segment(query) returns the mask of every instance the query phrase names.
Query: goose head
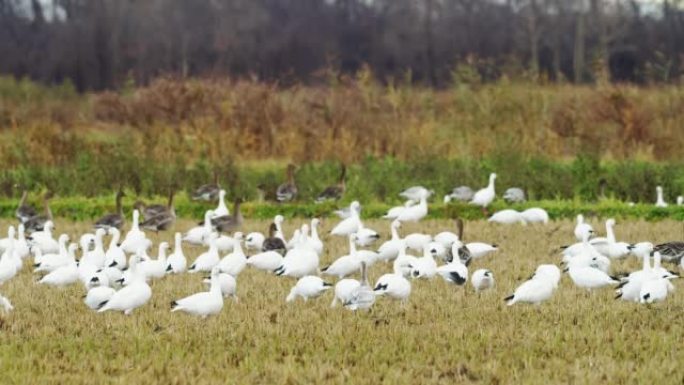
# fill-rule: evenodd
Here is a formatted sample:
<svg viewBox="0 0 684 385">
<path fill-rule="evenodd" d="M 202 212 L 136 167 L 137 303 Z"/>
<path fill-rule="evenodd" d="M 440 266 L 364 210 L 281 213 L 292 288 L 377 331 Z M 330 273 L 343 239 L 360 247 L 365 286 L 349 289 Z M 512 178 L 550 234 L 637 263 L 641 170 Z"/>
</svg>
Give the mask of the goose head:
<svg viewBox="0 0 684 385">
<path fill-rule="evenodd" d="M 318 218 L 313 218 L 311 222 L 311 228 L 317 228 L 320 223 L 320 219 Z"/>
<path fill-rule="evenodd" d="M 497 174 L 495 173 L 491 173 L 489 177 L 489 183 L 492 184 L 494 183 L 497 177 Z"/>
<path fill-rule="evenodd" d="M 66 245 L 69 241 L 69 236 L 66 234 L 61 234 L 58 239 L 58 243 L 61 245 Z"/>
<path fill-rule="evenodd" d="M 357 201 L 353 201 L 350 205 L 350 210 L 353 215 L 355 214 L 358 215 L 360 206 L 360 203 Z"/>
<path fill-rule="evenodd" d="M 654 245 L 650 242 L 641 242 L 636 244 L 628 246 L 628 248 L 633 255 L 638 257 L 642 256 L 649 255 L 653 252 L 654 248 Z"/>
</svg>

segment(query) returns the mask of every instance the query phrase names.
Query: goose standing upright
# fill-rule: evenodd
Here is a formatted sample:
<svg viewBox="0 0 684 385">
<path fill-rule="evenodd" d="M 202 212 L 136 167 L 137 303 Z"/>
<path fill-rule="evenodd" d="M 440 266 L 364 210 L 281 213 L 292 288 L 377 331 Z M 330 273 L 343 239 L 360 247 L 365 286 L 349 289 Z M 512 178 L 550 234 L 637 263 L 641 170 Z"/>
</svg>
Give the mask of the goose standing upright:
<svg viewBox="0 0 684 385">
<path fill-rule="evenodd" d="M 394 220 L 391 224 L 391 239 L 382 244 L 378 250 L 378 259 L 384 261 L 391 261 L 398 257 L 400 247 L 402 246 L 402 240 L 398 233 L 398 230 L 401 226 L 401 222 Z"/>
<path fill-rule="evenodd" d="M 417 222 L 424 218 L 427 215 L 428 211 L 427 199 L 429 195 L 429 191 L 422 191 L 419 195 L 420 199 L 417 205 L 405 208 L 399 214 L 396 219 L 402 222 Z"/>
<path fill-rule="evenodd" d="M 212 218 L 220 217 L 230 215 L 230 213 L 226 205 L 225 201 L 226 191 L 222 189 L 221 189 L 218 196 L 219 196 L 219 200 L 217 208 L 212 212 Z"/>
<path fill-rule="evenodd" d="M 143 231 L 139 227 L 139 221 L 140 213 L 137 209 L 133 209 L 133 220 L 131 228 L 127 233 L 120 247 L 126 253 L 130 254 L 134 253 L 141 247 L 146 246 L 146 237 Z"/>
<path fill-rule="evenodd" d="M 360 205 L 358 201 L 353 201 L 350 205 L 350 217 L 343 220 L 336 225 L 330 232 L 331 235 L 348 236 L 353 233 L 356 233 L 359 229 L 361 222 L 358 210 L 359 205 Z"/>
<path fill-rule="evenodd" d="M 341 170 L 340 176 L 337 184 L 327 187 L 318 195 L 316 199 L 316 203 L 320 203 L 329 200 L 338 200 L 341 198 L 345 191 L 346 186 L 345 185 L 346 167 L 343 163 Z"/>
<path fill-rule="evenodd" d="M 167 258 L 168 265 L 166 269 L 167 273 L 179 274 L 185 272 L 187 263 L 187 260 L 185 256 L 182 248 L 182 244 L 181 233 L 177 232 L 176 231 L 174 239 L 174 250 L 172 254 Z"/>
<path fill-rule="evenodd" d="M 497 176 L 496 173 L 491 173 L 489 177 L 489 183 L 487 187 L 480 190 L 475 193 L 470 203 L 482 207 L 483 212 L 486 217 L 488 215 L 487 211 L 487 207 L 492 203 L 495 198 L 495 180 Z"/>
<path fill-rule="evenodd" d="M 176 214 L 174 204 L 174 200 L 175 190 L 171 189 L 169 194 L 169 198 L 168 202 L 167 209 L 150 218 L 146 218 L 139 226 L 145 229 L 157 232 L 169 230 L 175 223 L 176 218 Z"/>
<path fill-rule="evenodd" d="M 107 214 L 95 222 L 94 227 L 96 229 L 101 228 L 107 230 L 112 227 L 120 230 L 123 225 L 125 221 L 125 217 L 123 212 L 122 203 L 122 199 L 125 195 L 122 189 L 119 189 L 116 195 L 115 201 L 116 203 L 116 212 L 114 213 Z"/>
<path fill-rule="evenodd" d="M 583 237 L 585 233 L 587 234 L 591 234 L 595 231 L 592 226 L 584 221 L 584 216 L 581 214 L 577 214 L 577 223 L 574 230 L 574 234 L 577 240 L 581 242 L 583 241 Z"/>
<path fill-rule="evenodd" d="M 213 176 L 213 183 L 203 185 L 196 189 L 192 194 L 191 199 L 193 200 L 208 201 L 212 201 L 216 200 L 219 195 L 220 188 L 218 178 L 218 172 L 214 169 Z"/>
<path fill-rule="evenodd" d="M 226 273 L 236 278 L 245 268 L 247 263 L 247 259 L 242 248 L 241 244 L 243 240 L 243 235 L 240 231 L 234 234 L 234 243 L 233 252 L 225 256 L 217 265 L 221 273 Z"/>
<path fill-rule="evenodd" d="M 194 227 L 187 231 L 182 240 L 193 245 L 203 245 L 207 236 L 213 231 L 211 220 L 214 215 L 214 210 L 207 210 L 204 216 L 204 220 L 202 224 L 198 226 Z"/>
<path fill-rule="evenodd" d="M 278 202 L 288 202 L 293 200 L 296 198 L 298 191 L 297 187 L 295 183 L 294 175 L 295 167 L 293 164 L 288 164 L 286 171 L 286 175 L 287 179 L 286 183 L 279 185 L 276 191 L 276 198 Z"/>
<path fill-rule="evenodd" d="M 668 207 L 668 205 L 664 199 L 662 186 L 658 186 L 656 187 L 657 197 L 655 205 L 656 207 L 663 208 Z"/>
<path fill-rule="evenodd" d="M 16 218 L 23 224 L 31 218 L 37 215 L 36 209 L 32 206 L 26 203 L 28 195 L 28 190 L 23 190 L 21 198 L 15 213 Z"/>
<path fill-rule="evenodd" d="M 370 287 L 368 277 L 368 269 L 366 263 L 362 261 L 361 266 L 361 271 L 362 277 L 360 286 L 353 291 L 350 300 L 343 305 L 348 309 L 353 311 L 370 309 L 374 303 L 376 298 L 374 290 Z"/>
</svg>

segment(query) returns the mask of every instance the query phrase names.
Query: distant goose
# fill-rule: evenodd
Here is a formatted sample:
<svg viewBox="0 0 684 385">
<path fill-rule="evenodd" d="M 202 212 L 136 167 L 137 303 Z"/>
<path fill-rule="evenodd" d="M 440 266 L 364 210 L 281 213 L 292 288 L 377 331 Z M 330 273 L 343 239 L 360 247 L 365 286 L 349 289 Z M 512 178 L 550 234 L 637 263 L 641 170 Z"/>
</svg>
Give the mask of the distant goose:
<svg viewBox="0 0 684 385">
<path fill-rule="evenodd" d="M 526 200 L 526 196 L 524 190 L 520 188 L 514 187 L 507 189 L 503 195 L 503 199 L 507 202 L 512 203 L 518 203 L 523 202 Z"/>
<path fill-rule="evenodd" d="M 488 186 L 476 192 L 470 202 L 472 204 L 482 207 L 483 213 L 487 216 L 487 208 L 494 200 L 496 196 L 495 193 L 495 180 L 497 176 L 495 173 L 491 173 L 489 177 L 489 182 Z"/>
<path fill-rule="evenodd" d="M 131 266 L 129 270 L 131 272 L 130 283 L 126 286 L 114 293 L 110 299 L 101 303 L 98 308 L 98 312 L 103 312 L 111 310 L 118 311 L 123 311 L 125 315 L 130 315 L 135 309 L 147 303 L 152 295 L 151 287 L 145 282 L 145 278 L 142 273 L 136 268 L 138 263 L 141 261 L 139 256 L 134 256 L 131 260 Z"/>
<path fill-rule="evenodd" d="M 679 207 L 680 206 L 684 205 L 684 196 L 680 195 L 676 197 L 676 203 Z"/>
<path fill-rule="evenodd" d="M 227 215 L 215 217 L 211 219 L 211 223 L 214 229 L 219 232 L 232 232 L 240 228 L 244 220 L 240 208 L 242 202 L 242 198 L 236 198 L 234 205 L 234 211 L 233 215 Z"/>
<path fill-rule="evenodd" d="M 418 204 L 413 206 L 404 208 L 399 214 L 396 219 L 402 222 L 417 222 L 424 218 L 427 215 L 428 211 L 427 199 L 429 195 L 429 191 L 425 190 L 418 194 L 420 198 Z"/>
<path fill-rule="evenodd" d="M 49 203 L 53 196 L 52 191 L 48 191 L 44 194 L 43 198 L 44 214 L 31 217 L 23 223 L 25 227 L 25 231 L 29 233 L 35 232 L 43 230 L 46 223 L 53 221 L 53 217 L 52 212 L 50 208 Z"/>
<path fill-rule="evenodd" d="M 358 280 L 354 279 L 350 279 L 342 279 L 337 282 L 334 287 L 334 298 L 331 304 L 331 307 L 336 307 L 338 302 L 343 304 L 348 302 L 351 300 L 354 293 L 361 284 Z"/>
<path fill-rule="evenodd" d="M 192 200 L 209 201 L 214 201 L 218 198 L 220 187 L 218 181 L 218 174 L 215 170 L 213 173 L 213 183 L 203 185 L 197 188 L 192 194 L 191 198 Z"/>
<path fill-rule="evenodd" d="M 297 297 L 301 297 L 305 301 L 320 296 L 332 286 L 331 284 L 323 281 L 320 277 L 308 275 L 299 279 L 286 298 L 286 302 L 293 302 Z"/>
<path fill-rule="evenodd" d="M 534 207 L 536 208 L 530 208 L 523 211 L 520 214 L 523 220 L 528 223 L 542 223 L 546 224 L 549 220 L 549 216 L 545 209 Z"/>
<path fill-rule="evenodd" d="M 398 206 L 390 208 L 387 213 L 382 217 L 385 219 L 397 219 L 402 212 L 407 209 L 415 205 L 416 203 L 415 201 L 408 199 L 402 206 Z"/>
<path fill-rule="evenodd" d="M 308 244 L 320 257 L 323 253 L 324 245 L 318 234 L 318 227 L 320 223 L 320 218 L 313 218 L 311 221 L 311 234 L 308 240 Z"/>
<path fill-rule="evenodd" d="M 349 206 L 342 208 L 334 211 L 333 213 L 339 217 L 341 219 L 345 219 L 350 217 L 351 215 L 351 210 Z M 358 211 L 359 216 L 362 208 L 359 204 Z"/>
<path fill-rule="evenodd" d="M 376 294 L 369 284 L 367 266 L 365 262 L 361 262 L 361 271 L 362 277 L 360 286 L 353 290 L 351 294 L 351 298 L 343 304 L 346 308 L 353 311 L 370 309 L 374 303 L 376 298 Z"/>
<path fill-rule="evenodd" d="M 212 218 L 226 216 L 230 215 L 230 213 L 226 205 L 225 201 L 226 191 L 222 189 L 221 189 L 219 193 L 219 200 L 218 205 L 216 209 L 212 211 Z"/>
<path fill-rule="evenodd" d="M 157 232 L 169 230 L 175 224 L 176 218 L 176 214 L 174 206 L 174 190 L 172 190 L 169 196 L 169 200 L 167 208 L 163 211 L 152 217 L 148 218 L 140 224 L 141 228 Z"/>
<path fill-rule="evenodd" d="M 136 201 L 134 204 L 134 209 L 140 210 L 140 212 L 146 220 L 154 217 L 159 215 L 163 213 L 167 213 L 170 209 L 172 207 L 175 194 L 175 192 L 172 188 L 169 193 L 166 205 L 160 204 L 145 205 L 143 201 Z"/>
<path fill-rule="evenodd" d="M 512 224 L 519 223 L 524 225 L 527 223 L 521 213 L 515 210 L 511 209 L 505 209 L 495 212 L 488 220 L 488 222 L 503 224 Z"/>
<path fill-rule="evenodd" d="M 663 208 L 668 207 L 668 205 L 665 201 L 663 195 L 663 189 L 660 185 L 656 187 L 657 197 L 655 205 L 657 207 Z"/>
<path fill-rule="evenodd" d="M 471 283 L 476 292 L 478 292 L 490 289 L 495 286 L 495 282 L 493 274 L 490 270 L 486 269 L 478 269 L 472 274 L 471 279 Z"/>
<path fill-rule="evenodd" d="M 298 191 L 297 187 L 295 183 L 294 176 L 295 167 L 292 163 L 287 166 L 286 173 L 287 180 L 284 184 L 279 185 L 276 191 L 276 198 L 278 202 L 288 202 L 293 200 L 296 198 Z"/>
<path fill-rule="evenodd" d="M 28 190 L 23 190 L 21 198 L 15 213 L 16 218 L 22 223 L 24 223 L 33 217 L 37 215 L 36 209 L 32 206 L 26 203 L 28 195 Z"/>
<path fill-rule="evenodd" d="M 106 230 L 113 227 L 120 230 L 123 225 L 125 221 L 125 217 L 123 213 L 122 203 L 122 199 L 125 195 L 125 194 L 120 188 L 116 195 L 116 212 L 114 213 L 107 214 L 95 222 L 94 229 L 102 228 Z"/>
<path fill-rule="evenodd" d="M 622 258 L 630 253 L 629 244 L 625 242 L 617 242 L 613 229 L 616 223 L 614 219 L 610 218 L 605 222 L 606 232 L 606 238 L 595 238 L 590 241 L 590 244 L 601 254 L 610 258 Z"/>
<path fill-rule="evenodd" d="M 467 202 L 471 201 L 475 193 L 471 187 L 467 186 L 460 186 L 453 189 L 449 195 L 449 201 L 454 200 L 463 202 Z"/>
<path fill-rule="evenodd" d="M 204 318 L 210 315 L 216 315 L 222 310 L 224 303 L 219 279 L 220 271 L 216 266 L 211 272 L 211 277 L 210 288 L 208 292 L 202 292 L 171 302 L 172 312 L 181 311 Z"/>
<path fill-rule="evenodd" d="M 330 232 L 331 235 L 345 236 L 346 237 L 349 235 L 358 231 L 361 220 L 360 220 L 358 207 L 360 205 L 358 201 L 353 201 L 350 205 L 350 217 L 347 218 L 338 223 Z"/>
<path fill-rule="evenodd" d="M 336 185 L 329 186 L 324 189 L 317 197 L 315 201 L 319 203 L 329 200 L 339 200 L 343 195 L 345 191 L 346 187 L 345 182 L 346 171 L 346 167 L 343 163 L 341 170 L 340 176 Z"/>
<path fill-rule="evenodd" d="M 403 191 L 399 194 L 402 197 L 416 202 L 420 201 L 421 197 L 425 195 L 428 199 L 434 192 L 422 186 L 414 186 L 409 188 L 408 188 Z"/>
</svg>

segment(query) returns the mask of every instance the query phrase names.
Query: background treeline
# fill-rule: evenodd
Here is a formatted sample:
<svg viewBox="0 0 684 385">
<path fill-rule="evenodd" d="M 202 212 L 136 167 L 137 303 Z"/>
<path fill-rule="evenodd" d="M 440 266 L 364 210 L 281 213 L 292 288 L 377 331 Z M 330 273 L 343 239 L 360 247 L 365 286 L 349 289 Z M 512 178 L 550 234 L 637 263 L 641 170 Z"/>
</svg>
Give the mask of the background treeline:
<svg viewBox="0 0 684 385">
<path fill-rule="evenodd" d="M 252 77 L 288 85 L 302 81 L 311 82 L 327 77 L 320 69 L 329 68 L 337 74 L 354 74 L 367 64 L 381 81 L 402 78 L 432 86 L 446 86 L 456 81 L 490 81 L 504 77 L 577 82 L 630 81 L 643 83 L 679 81 L 683 71 L 682 56 L 684 49 L 684 0 L 262 0 L 0 0 L 0 72 L 51 83 L 70 80 L 79 91 L 118 88 L 130 83 L 145 84 L 162 74 Z"/>
</svg>

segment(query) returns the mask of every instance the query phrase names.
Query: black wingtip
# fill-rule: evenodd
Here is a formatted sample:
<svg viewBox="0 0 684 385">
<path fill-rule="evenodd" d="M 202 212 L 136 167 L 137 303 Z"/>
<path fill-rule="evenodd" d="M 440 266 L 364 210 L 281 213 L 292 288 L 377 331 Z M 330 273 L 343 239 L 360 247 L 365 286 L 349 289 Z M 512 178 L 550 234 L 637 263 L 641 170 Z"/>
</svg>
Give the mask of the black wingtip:
<svg viewBox="0 0 684 385">
<path fill-rule="evenodd" d="M 505 296 L 504 301 L 508 301 L 513 299 L 514 297 L 514 295 L 510 295 L 506 297 Z"/>
<path fill-rule="evenodd" d="M 168 265 L 166 269 L 166 272 L 171 272 L 173 269 L 171 265 Z"/>
<path fill-rule="evenodd" d="M 612 280 L 616 281 L 620 281 L 620 279 L 616 276 L 609 276 Z"/>
<path fill-rule="evenodd" d="M 178 306 L 178 303 L 175 301 L 171 301 L 170 306 L 172 309 Z"/>
<path fill-rule="evenodd" d="M 105 306 L 109 301 L 104 301 L 100 303 L 97 308 L 98 310 Z"/>
<path fill-rule="evenodd" d="M 616 300 L 621 298 L 622 297 L 622 293 L 617 294 L 614 298 Z"/>
<path fill-rule="evenodd" d="M 323 286 L 325 287 L 329 287 L 333 286 L 332 284 L 327 282 L 323 282 Z"/>
<path fill-rule="evenodd" d="M 630 282 L 628 281 L 624 281 L 620 283 L 617 287 L 617 289 L 621 289 L 622 288 Z"/>
</svg>

